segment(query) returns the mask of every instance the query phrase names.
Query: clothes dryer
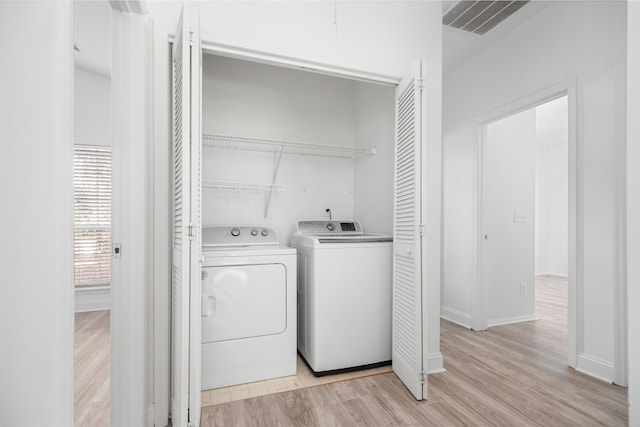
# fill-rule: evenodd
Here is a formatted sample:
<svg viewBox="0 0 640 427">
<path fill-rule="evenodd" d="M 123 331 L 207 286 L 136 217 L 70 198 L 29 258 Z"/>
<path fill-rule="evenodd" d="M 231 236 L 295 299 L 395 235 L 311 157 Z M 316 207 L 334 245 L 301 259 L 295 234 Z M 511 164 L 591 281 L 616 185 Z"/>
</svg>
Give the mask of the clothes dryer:
<svg viewBox="0 0 640 427">
<path fill-rule="evenodd" d="M 212 227 L 203 229 L 202 306 L 202 389 L 205 390 L 296 374 L 296 249 L 281 246 L 273 230 L 261 227 Z"/>
</svg>

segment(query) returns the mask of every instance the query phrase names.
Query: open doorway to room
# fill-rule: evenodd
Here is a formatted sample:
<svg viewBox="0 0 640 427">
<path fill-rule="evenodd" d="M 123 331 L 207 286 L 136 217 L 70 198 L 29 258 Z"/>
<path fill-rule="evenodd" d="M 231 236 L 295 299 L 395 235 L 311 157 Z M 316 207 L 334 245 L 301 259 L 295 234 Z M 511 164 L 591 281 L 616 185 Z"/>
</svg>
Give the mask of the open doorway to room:
<svg viewBox="0 0 640 427">
<path fill-rule="evenodd" d="M 561 93 L 555 96 L 546 96 L 523 105 L 515 106 L 483 124 L 481 178 L 481 224 L 483 232 L 481 249 L 481 282 L 485 297 L 485 326 L 490 327 L 538 320 L 533 326 L 549 338 L 550 352 L 558 356 L 558 362 L 571 365 L 569 314 L 569 282 L 571 277 L 570 234 L 571 220 L 569 214 L 570 187 L 569 180 L 569 115 L 568 96 Z"/>
<path fill-rule="evenodd" d="M 110 417 L 111 277 L 112 179 L 111 84 L 111 7 L 107 1 L 86 2 L 77 0 L 73 2 L 74 48 L 74 271 L 75 306 L 74 351 L 74 425 L 108 426 Z"/>
<path fill-rule="evenodd" d="M 539 318 L 550 323 L 550 327 L 554 327 L 554 335 L 566 336 L 568 292 L 568 114 L 567 96 L 556 99 L 535 107 L 536 128 L 535 181 L 535 301 L 536 313 Z"/>
<path fill-rule="evenodd" d="M 481 243 L 479 247 L 481 292 L 484 303 L 484 328 L 538 320 L 534 327 L 553 339 L 553 353 L 559 356 L 558 362 L 572 366 L 572 346 L 574 333 L 571 328 L 571 284 L 574 259 L 571 255 L 571 230 L 575 223 L 570 214 L 570 203 L 572 192 L 570 165 L 572 152 L 569 135 L 569 97 L 566 91 L 556 94 L 546 94 L 505 108 L 482 123 L 480 199 L 480 225 L 482 232 Z"/>
</svg>

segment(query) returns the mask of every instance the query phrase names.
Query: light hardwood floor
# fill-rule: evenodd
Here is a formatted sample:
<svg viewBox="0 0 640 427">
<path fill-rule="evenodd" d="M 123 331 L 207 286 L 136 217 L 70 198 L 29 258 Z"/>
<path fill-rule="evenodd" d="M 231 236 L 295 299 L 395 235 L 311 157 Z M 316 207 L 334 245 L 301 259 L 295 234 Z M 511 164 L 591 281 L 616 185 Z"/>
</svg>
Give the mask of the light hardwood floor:
<svg viewBox="0 0 640 427">
<path fill-rule="evenodd" d="M 74 356 L 75 375 L 74 382 L 74 426 L 81 426 L 100 427 L 109 425 L 110 363 L 110 311 L 96 311 L 96 312 L 75 313 L 75 333 Z"/>
<path fill-rule="evenodd" d="M 371 376 L 204 407 L 201 416 L 201 426 L 481 426 L 489 425 L 508 426 L 624 426 L 628 423 L 626 389 L 599 381 L 568 368 L 566 361 L 566 281 L 548 276 L 538 278 L 536 285 L 537 321 L 496 327 L 480 332 L 474 332 L 442 320 L 441 347 L 447 372 L 429 376 L 429 399 L 416 402 L 393 373 L 377 374 Z"/>
<path fill-rule="evenodd" d="M 390 372 L 391 366 L 387 365 L 369 369 L 317 377 L 316 378 L 303 360 L 298 354 L 297 363 L 297 371 L 296 375 L 278 378 L 203 391 L 201 397 L 201 406 L 206 406 L 233 401 L 239 400 L 287 391 L 300 389 L 323 384 L 363 377 L 375 374 Z"/>
</svg>

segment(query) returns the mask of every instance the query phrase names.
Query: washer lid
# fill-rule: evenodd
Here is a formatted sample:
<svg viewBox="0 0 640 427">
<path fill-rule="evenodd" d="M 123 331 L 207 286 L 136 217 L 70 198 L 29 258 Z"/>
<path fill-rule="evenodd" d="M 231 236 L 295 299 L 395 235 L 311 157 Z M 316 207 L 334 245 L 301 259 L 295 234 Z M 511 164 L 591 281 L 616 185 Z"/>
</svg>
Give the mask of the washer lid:
<svg viewBox="0 0 640 427">
<path fill-rule="evenodd" d="M 359 236 L 363 235 L 362 225 L 357 220 L 345 221 L 330 221 L 321 220 L 317 221 L 297 221 L 297 234 L 324 236 L 328 235 L 335 236 Z"/>
</svg>

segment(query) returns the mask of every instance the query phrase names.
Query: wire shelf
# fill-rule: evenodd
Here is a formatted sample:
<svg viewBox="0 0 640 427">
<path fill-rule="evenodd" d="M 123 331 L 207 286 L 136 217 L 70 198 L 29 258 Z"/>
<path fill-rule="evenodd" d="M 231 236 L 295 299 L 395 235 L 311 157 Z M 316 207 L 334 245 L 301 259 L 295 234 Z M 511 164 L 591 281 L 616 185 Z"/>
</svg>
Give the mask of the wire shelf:
<svg viewBox="0 0 640 427">
<path fill-rule="evenodd" d="M 203 179 L 203 187 L 205 188 L 234 190 L 239 191 L 243 190 L 273 192 L 285 190 L 283 186 L 278 184 L 246 183 L 248 182 L 229 181 L 215 180 Z"/>
<path fill-rule="evenodd" d="M 375 147 L 371 148 L 357 148 L 284 140 L 247 137 L 217 134 L 203 134 L 202 138 L 204 146 L 214 148 L 233 149 L 249 151 L 270 152 L 327 157 L 346 158 L 356 158 L 368 154 L 375 155 Z"/>
</svg>

